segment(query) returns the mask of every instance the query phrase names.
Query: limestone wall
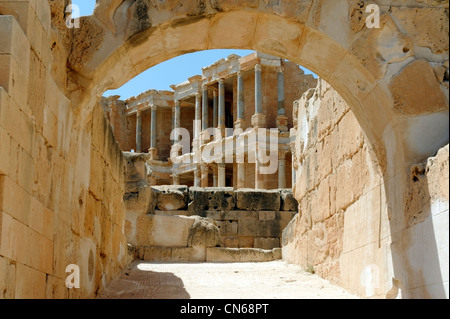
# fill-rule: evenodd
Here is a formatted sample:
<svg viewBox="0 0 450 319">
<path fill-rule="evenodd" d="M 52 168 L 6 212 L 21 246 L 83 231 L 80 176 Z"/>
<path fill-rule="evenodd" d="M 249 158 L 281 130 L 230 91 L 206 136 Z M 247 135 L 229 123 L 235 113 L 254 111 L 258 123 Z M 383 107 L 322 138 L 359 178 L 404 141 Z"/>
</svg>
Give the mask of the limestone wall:
<svg viewBox="0 0 450 319">
<path fill-rule="evenodd" d="M 0 1 L 0 298 L 81 298 L 92 297 L 128 263 L 127 245 L 123 232 L 125 217 L 122 195 L 124 190 L 124 170 L 121 152 L 104 118 L 102 109 L 98 107 L 93 111 L 88 122 L 80 123 L 74 106 L 68 98 L 67 75 L 64 65 L 70 50 L 67 44 L 71 34 L 65 26 L 51 24 L 51 9 L 48 1 Z M 67 289 L 65 281 L 68 275 L 66 268 L 70 263 L 80 267 L 80 289 Z M 55 14 L 64 13 L 64 1 L 51 2 Z"/>
<path fill-rule="evenodd" d="M 299 203 L 299 213 L 283 233 L 283 258 L 287 261 L 301 265 L 363 297 L 395 298 L 403 296 L 407 298 L 424 297 L 441 298 L 448 295 L 448 172 L 444 173 L 448 160 L 448 147 L 443 149 L 437 159 L 430 159 L 428 164 L 415 165 L 411 170 L 410 192 L 405 213 L 405 220 L 398 220 L 387 203 L 384 183 L 394 183 L 394 179 L 385 182 L 368 144 L 355 117 L 345 102 L 329 84 L 321 79 L 317 88 L 306 93 L 294 106 L 297 122 L 296 158 L 297 180 L 294 189 L 295 196 Z M 401 246 L 405 256 L 393 256 L 393 246 Z M 406 269 L 395 262 L 404 257 L 409 265 Z M 429 261 L 424 257 L 430 253 Z"/>
</svg>

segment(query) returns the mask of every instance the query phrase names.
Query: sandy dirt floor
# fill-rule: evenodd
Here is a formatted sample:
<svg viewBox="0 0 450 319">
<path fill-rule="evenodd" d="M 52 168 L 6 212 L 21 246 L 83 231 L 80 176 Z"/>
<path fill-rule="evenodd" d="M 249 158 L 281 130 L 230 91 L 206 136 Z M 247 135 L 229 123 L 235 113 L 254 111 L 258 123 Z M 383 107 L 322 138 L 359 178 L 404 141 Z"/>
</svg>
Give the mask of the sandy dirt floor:
<svg viewBox="0 0 450 319">
<path fill-rule="evenodd" d="M 176 264 L 154 263 L 135 261 L 124 271 L 120 277 L 112 281 L 102 294 L 97 298 L 104 299 L 357 299 L 357 297 L 319 277 L 308 273 L 298 266 L 279 261 L 262 263 L 226 263 Z"/>
</svg>

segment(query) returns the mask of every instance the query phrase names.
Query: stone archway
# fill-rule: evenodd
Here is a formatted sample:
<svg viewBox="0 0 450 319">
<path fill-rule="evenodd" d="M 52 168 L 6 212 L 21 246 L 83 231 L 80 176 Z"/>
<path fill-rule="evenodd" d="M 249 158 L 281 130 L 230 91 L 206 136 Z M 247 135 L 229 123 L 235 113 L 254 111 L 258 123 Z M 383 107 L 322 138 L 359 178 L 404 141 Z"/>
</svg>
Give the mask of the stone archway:
<svg viewBox="0 0 450 319">
<path fill-rule="evenodd" d="M 308 68 L 330 83 L 346 100 L 366 135 L 383 176 L 383 186 L 391 219 L 391 235 L 407 231 L 403 216 L 405 212 L 405 195 L 408 191 L 411 165 L 424 160 L 448 142 L 448 32 L 448 2 L 438 5 L 411 4 L 402 6 L 381 6 L 381 28 L 371 30 L 365 26 L 366 13 L 363 1 L 352 0 L 328 1 L 168 1 L 124 1 L 112 0 L 102 2 L 97 6 L 94 16 L 83 18 L 81 29 L 74 31 L 71 54 L 69 58 L 69 82 L 72 93 L 71 100 L 79 114 L 78 121 L 82 125 L 105 90 L 118 87 L 145 70 L 159 63 L 184 53 L 219 48 L 252 49 L 285 58 Z M 399 275 L 402 281 L 408 281 L 400 273 L 408 262 L 402 246 L 395 244 L 395 238 L 389 250 L 392 257 L 388 267 L 396 279 Z M 390 277 L 383 283 L 386 292 L 391 288 Z"/>
</svg>

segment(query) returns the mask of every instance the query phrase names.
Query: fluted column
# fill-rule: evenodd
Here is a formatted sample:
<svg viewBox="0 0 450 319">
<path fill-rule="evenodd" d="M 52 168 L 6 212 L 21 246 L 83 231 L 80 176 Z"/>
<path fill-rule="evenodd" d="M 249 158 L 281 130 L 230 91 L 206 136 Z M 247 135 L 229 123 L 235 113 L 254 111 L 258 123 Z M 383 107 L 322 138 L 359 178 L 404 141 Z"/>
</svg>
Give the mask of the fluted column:
<svg viewBox="0 0 450 319">
<path fill-rule="evenodd" d="M 142 120 L 141 111 L 137 111 L 136 116 L 136 151 L 137 153 L 141 153 L 142 151 Z"/>
</svg>

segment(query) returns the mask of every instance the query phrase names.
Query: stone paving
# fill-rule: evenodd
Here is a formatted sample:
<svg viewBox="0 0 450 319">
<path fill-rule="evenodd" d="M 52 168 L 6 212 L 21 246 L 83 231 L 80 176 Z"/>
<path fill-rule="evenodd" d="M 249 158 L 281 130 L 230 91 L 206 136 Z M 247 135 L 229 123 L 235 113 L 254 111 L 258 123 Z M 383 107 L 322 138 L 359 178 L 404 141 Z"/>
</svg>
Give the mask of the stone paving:
<svg viewBox="0 0 450 319">
<path fill-rule="evenodd" d="M 307 273 L 298 266 L 279 261 L 260 263 L 221 263 L 181 264 L 151 263 L 139 261 L 135 261 L 129 267 L 125 269 L 120 277 L 112 281 L 106 289 L 97 298 L 102 299 L 357 299 L 358 297 L 349 293 L 344 290 L 317 276 Z"/>
</svg>

